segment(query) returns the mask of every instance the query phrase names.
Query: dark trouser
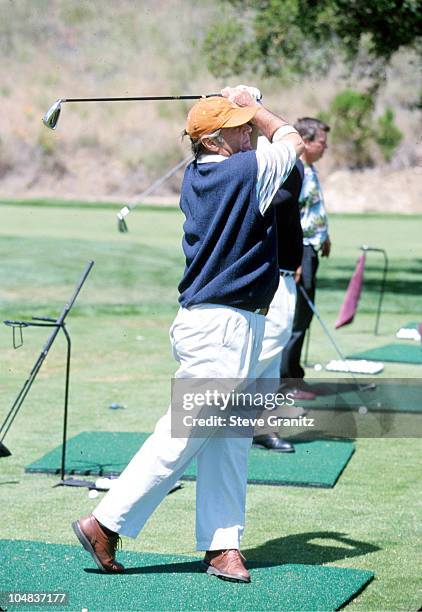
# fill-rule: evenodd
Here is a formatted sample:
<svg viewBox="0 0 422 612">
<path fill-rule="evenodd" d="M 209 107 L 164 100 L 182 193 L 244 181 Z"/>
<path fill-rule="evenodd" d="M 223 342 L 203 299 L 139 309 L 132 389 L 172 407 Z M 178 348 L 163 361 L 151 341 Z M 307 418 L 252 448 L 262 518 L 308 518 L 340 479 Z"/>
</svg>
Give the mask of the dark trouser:
<svg viewBox="0 0 422 612">
<path fill-rule="evenodd" d="M 298 290 L 292 332 L 289 340 L 282 353 L 282 359 L 280 371 L 280 379 L 298 378 L 303 378 L 305 374 L 304 369 L 300 366 L 301 353 L 306 331 L 309 327 L 312 320 L 313 314 L 300 290 Z M 314 302 L 316 287 L 316 274 L 319 262 L 317 253 L 312 246 L 306 245 L 303 249 L 301 282 L 311 301 Z"/>
</svg>

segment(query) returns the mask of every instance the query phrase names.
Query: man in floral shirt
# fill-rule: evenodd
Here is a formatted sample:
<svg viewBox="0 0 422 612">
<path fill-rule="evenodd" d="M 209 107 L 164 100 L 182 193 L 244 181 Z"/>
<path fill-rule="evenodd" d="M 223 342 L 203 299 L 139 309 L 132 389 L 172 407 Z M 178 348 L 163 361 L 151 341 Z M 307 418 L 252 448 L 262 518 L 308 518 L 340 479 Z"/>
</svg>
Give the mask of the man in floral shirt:
<svg viewBox="0 0 422 612">
<path fill-rule="evenodd" d="M 301 282 L 310 299 L 314 302 L 316 286 L 316 275 L 319 261 L 318 252 L 323 257 L 329 257 L 331 244 L 328 232 L 327 216 L 322 193 L 316 169 L 314 165 L 323 155 L 327 147 L 327 135 L 330 129 L 328 125 L 314 118 L 305 117 L 298 120 L 295 126 L 305 144 L 305 149 L 300 159 L 304 168 L 304 176 L 299 199 L 299 204 L 303 234 L 303 255 L 301 267 Z M 281 382 L 293 387 L 293 394 L 296 399 L 315 399 L 315 394 L 308 389 L 303 379 L 305 373 L 300 363 L 301 353 L 306 331 L 310 325 L 313 314 L 302 294 L 298 290 L 292 333 L 290 339 L 282 353 L 282 360 L 280 374 Z M 293 379 L 290 384 L 286 379 Z"/>
</svg>

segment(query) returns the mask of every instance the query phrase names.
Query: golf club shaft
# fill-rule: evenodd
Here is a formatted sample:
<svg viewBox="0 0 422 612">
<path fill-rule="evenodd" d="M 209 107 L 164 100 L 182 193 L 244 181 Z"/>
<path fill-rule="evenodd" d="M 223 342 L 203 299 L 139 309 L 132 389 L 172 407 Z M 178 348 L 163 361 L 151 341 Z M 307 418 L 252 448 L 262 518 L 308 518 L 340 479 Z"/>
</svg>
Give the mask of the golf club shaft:
<svg viewBox="0 0 422 612">
<path fill-rule="evenodd" d="M 146 189 L 138 196 L 138 201 L 132 204 L 128 204 L 128 208 L 132 210 L 135 207 L 140 203 L 142 203 L 142 199 L 150 194 L 170 178 L 180 169 L 188 164 L 193 159 L 192 155 L 189 155 L 168 171 L 162 176 L 155 181 Z"/>
<path fill-rule="evenodd" d="M 206 94 L 204 95 L 192 95 L 170 96 L 142 96 L 108 97 L 82 98 L 63 98 L 59 99 L 48 109 L 43 118 L 44 125 L 50 129 L 55 129 L 61 112 L 61 104 L 66 103 L 96 102 L 147 101 L 183 100 L 191 100 L 216 96 L 221 96 L 221 94 Z"/>
<path fill-rule="evenodd" d="M 193 159 L 192 155 L 190 155 L 184 159 L 156 180 L 138 196 L 138 201 L 134 203 L 125 205 L 120 211 L 117 216 L 120 221 L 132 210 L 137 206 L 142 203 L 143 198 L 149 195 L 156 189 L 160 186 L 170 178 L 180 169 L 189 163 Z"/>
<path fill-rule="evenodd" d="M 330 340 L 334 347 L 340 358 L 345 364 L 348 368 L 347 372 L 351 375 L 359 391 L 362 391 L 361 385 L 356 377 L 352 371 L 350 367 L 348 367 L 347 361 L 345 356 L 338 345 L 333 338 L 324 322 L 320 316 L 313 302 L 312 302 L 303 286 L 298 282 L 299 291 L 300 290 L 309 307 L 315 315 L 320 323 L 325 333 Z"/>
<path fill-rule="evenodd" d="M 0 428 L 1 441 L 3 441 L 19 411 L 22 404 L 25 399 L 46 356 L 46 353 L 42 352 L 34 365 L 28 378 L 25 382 L 13 404 Z"/>
<path fill-rule="evenodd" d="M 64 98 L 60 99 L 61 103 L 70 102 L 103 102 L 126 101 L 155 101 L 178 100 L 190 100 L 199 99 L 205 97 L 221 96 L 221 94 L 213 93 L 212 94 L 200 95 L 192 95 L 170 96 L 141 96 L 119 97 L 110 97 L 88 98 Z"/>
</svg>

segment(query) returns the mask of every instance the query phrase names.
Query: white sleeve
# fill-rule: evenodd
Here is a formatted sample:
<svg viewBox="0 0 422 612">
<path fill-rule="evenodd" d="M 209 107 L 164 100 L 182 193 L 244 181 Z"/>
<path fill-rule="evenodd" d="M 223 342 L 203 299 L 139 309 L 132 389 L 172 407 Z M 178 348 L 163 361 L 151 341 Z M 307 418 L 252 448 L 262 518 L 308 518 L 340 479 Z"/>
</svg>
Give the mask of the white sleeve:
<svg viewBox="0 0 422 612">
<path fill-rule="evenodd" d="M 289 175 L 295 164 L 297 157 L 295 149 L 292 143 L 281 138 L 289 133 L 296 133 L 296 131 L 291 125 L 285 125 L 277 130 L 274 134 L 272 144 L 265 138 L 258 138 L 258 147 L 256 152 L 258 168 L 256 191 L 258 204 L 261 214 L 264 214 L 267 209 L 270 205 L 277 191 Z"/>
</svg>

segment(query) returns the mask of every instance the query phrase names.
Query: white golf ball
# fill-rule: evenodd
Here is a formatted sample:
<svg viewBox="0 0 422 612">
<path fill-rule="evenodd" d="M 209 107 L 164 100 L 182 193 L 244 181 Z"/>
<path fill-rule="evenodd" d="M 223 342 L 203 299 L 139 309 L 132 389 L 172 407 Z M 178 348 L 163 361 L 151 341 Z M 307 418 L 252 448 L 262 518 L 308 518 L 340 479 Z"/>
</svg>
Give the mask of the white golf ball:
<svg viewBox="0 0 422 612">
<path fill-rule="evenodd" d="M 97 490 L 93 489 L 88 491 L 88 496 L 90 499 L 95 499 L 99 494 Z"/>
<path fill-rule="evenodd" d="M 320 363 L 316 363 L 314 366 L 314 370 L 317 371 L 321 371 L 322 369 L 322 365 Z"/>
</svg>

